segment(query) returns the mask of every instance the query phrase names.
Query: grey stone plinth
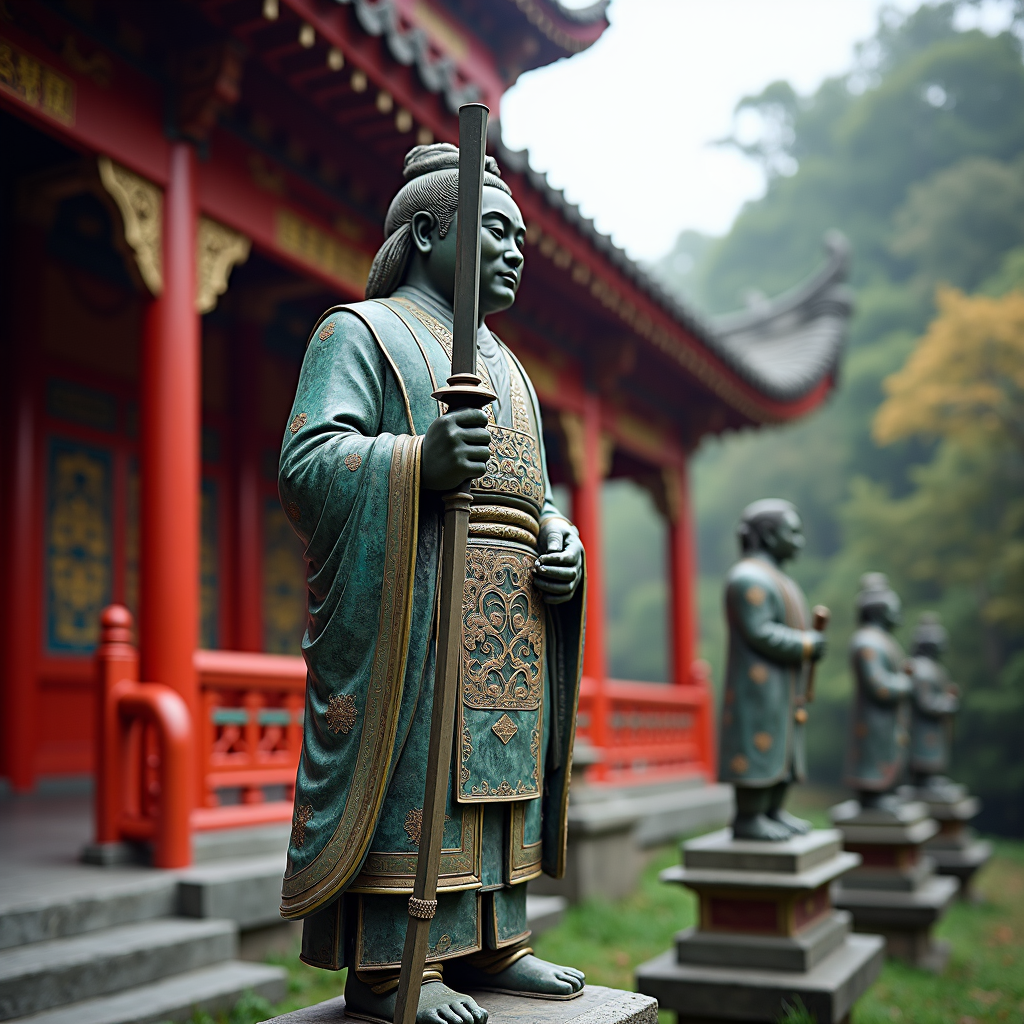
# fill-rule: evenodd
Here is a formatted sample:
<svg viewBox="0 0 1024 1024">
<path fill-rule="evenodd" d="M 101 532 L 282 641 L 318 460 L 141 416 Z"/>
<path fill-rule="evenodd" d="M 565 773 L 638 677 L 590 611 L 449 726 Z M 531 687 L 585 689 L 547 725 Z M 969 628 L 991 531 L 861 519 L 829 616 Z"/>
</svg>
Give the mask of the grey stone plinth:
<svg viewBox="0 0 1024 1024">
<path fill-rule="evenodd" d="M 822 921 L 791 936 L 771 936 L 705 931 L 692 926 L 676 935 L 677 961 L 681 963 L 750 968 L 806 973 L 834 952 L 844 941 L 850 930 L 850 914 L 842 911 L 833 911 Z"/>
<path fill-rule="evenodd" d="M 637 969 L 637 988 L 657 999 L 662 1008 L 677 1011 L 679 1024 L 706 1024 L 713 1021 L 776 1022 L 789 1006 L 795 1006 L 797 997 L 820 1024 L 838 1024 L 846 1019 L 854 1003 L 876 979 L 882 968 L 884 942 L 879 936 L 848 935 L 841 945 L 808 972 L 792 972 L 679 963 L 672 949 Z"/>
<path fill-rule="evenodd" d="M 487 992 L 470 993 L 477 1002 L 488 1010 L 490 1024 L 527 1024 L 653 1024 L 657 1024 L 658 1001 L 650 996 L 588 984 L 578 998 L 565 1001 L 532 999 Z M 346 1014 L 344 997 L 339 997 L 313 1006 L 274 1018 L 266 1024 L 345 1024 L 358 1020 Z"/>
<path fill-rule="evenodd" d="M 531 894 L 564 896 L 572 903 L 595 896 L 607 899 L 622 898 L 634 890 L 646 861 L 645 848 L 669 841 L 683 834 L 723 825 L 731 818 L 734 808 L 733 787 L 722 784 L 709 784 L 700 778 L 676 782 L 612 788 L 573 783 L 568 814 L 568 845 L 565 877 L 558 880 L 543 876 L 530 883 Z"/>
<path fill-rule="evenodd" d="M 928 801 L 929 811 L 932 817 L 940 821 L 968 821 L 972 819 L 981 811 L 981 801 L 976 796 L 965 796 L 955 801 L 938 801 L 932 800 Z"/>
<path fill-rule="evenodd" d="M 852 888 L 842 884 L 834 888 L 832 896 L 834 906 L 851 911 L 856 931 L 880 934 L 886 938 L 888 955 L 925 969 L 941 970 L 945 962 L 945 949 L 931 938 L 931 929 L 941 917 L 959 889 L 959 881 L 953 877 L 933 875 L 916 890 L 911 892 L 888 890 Z"/>
<path fill-rule="evenodd" d="M 711 888 L 733 888 L 744 892 L 753 889 L 812 890 L 835 880 L 861 863 L 859 854 L 841 852 L 842 836 L 838 830 L 819 830 L 782 842 L 762 842 L 732 839 L 731 829 L 724 829 L 683 844 L 684 864 L 665 869 L 660 876 L 663 882 L 683 884 L 694 889 Z"/>
<path fill-rule="evenodd" d="M 848 888 L 882 889 L 908 892 L 917 891 L 935 872 L 935 861 L 929 856 L 920 856 L 916 862 L 905 868 L 860 866 L 844 877 L 843 885 Z"/>
<path fill-rule="evenodd" d="M 928 817 L 929 813 L 927 805 L 920 801 L 906 801 L 893 807 L 865 808 L 856 800 L 852 799 L 833 806 L 828 812 L 835 826 L 845 829 L 849 825 L 869 825 L 888 826 L 909 825 Z"/>
<path fill-rule="evenodd" d="M 683 862 L 687 869 L 720 869 L 749 872 L 773 872 L 795 874 L 809 870 L 829 860 L 841 851 L 844 837 L 837 829 L 819 830 L 781 842 L 769 842 L 733 839 L 731 829 L 723 829 L 683 843 Z"/>
<path fill-rule="evenodd" d="M 963 846 L 952 848 L 943 847 L 935 848 L 928 847 L 929 855 L 934 859 L 938 873 L 942 875 L 955 877 L 960 883 L 959 895 L 961 899 L 969 900 L 974 898 L 972 883 L 976 872 L 986 864 L 992 855 L 992 845 L 988 841 L 975 839 L 972 835 Z"/>
</svg>

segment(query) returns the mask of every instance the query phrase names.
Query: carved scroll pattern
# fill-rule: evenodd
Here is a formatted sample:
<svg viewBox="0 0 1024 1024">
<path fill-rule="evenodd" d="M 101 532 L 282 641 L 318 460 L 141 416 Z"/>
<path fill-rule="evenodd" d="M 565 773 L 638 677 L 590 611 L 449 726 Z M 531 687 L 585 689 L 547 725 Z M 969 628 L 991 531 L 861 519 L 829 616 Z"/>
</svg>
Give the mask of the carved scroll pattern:
<svg viewBox="0 0 1024 1024">
<path fill-rule="evenodd" d="M 531 569 L 536 557 L 528 554 L 470 545 L 467 555 L 467 575 L 464 598 L 464 657 L 463 698 L 465 706 L 470 708 L 536 710 L 542 700 L 543 610 L 539 596 L 532 585 Z"/>
<path fill-rule="evenodd" d="M 245 262 L 250 254 L 251 242 L 246 236 L 206 217 L 201 217 L 198 225 L 196 271 L 197 275 L 196 304 L 199 313 L 208 313 L 215 308 L 219 297 L 227 290 L 230 273 L 235 266 Z"/>
<path fill-rule="evenodd" d="M 163 289 L 162 268 L 162 215 L 163 193 L 159 186 L 115 163 L 105 156 L 100 156 L 98 163 L 101 182 L 116 203 L 122 216 L 125 239 L 133 251 L 139 272 L 148 290 L 154 295 L 160 295 Z"/>
</svg>

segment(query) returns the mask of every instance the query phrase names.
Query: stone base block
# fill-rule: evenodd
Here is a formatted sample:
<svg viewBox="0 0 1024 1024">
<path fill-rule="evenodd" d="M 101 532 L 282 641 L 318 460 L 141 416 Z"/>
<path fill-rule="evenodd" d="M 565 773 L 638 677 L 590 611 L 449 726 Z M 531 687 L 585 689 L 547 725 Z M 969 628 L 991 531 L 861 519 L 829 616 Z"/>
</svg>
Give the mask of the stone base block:
<svg viewBox="0 0 1024 1024">
<path fill-rule="evenodd" d="M 855 931 L 885 935 L 889 955 L 926 969 L 941 969 L 945 961 L 931 937 L 931 929 L 940 918 L 959 889 L 957 878 L 935 875 L 914 892 L 900 892 L 889 890 L 852 889 L 842 885 L 836 886 L 832 895 L 833 905 L 852 912 Z"/>
<path fill-rule="evenodd" d="M 929 856 L 934 860 L 938 874 L 957 878 L 960 884 L 959 897 L 964 900 L 972 900 L 976 898 L 972 886 L 972 882 L 976 872 L 986 864 L 992 855 L 992 846 L 989 842 L 972 838 L 965 847 L 950 849 L 928 847 Z"/>
<path fill-rule="evenodd" d="M 853 1004 L 879 976 L 883 962 L 884 941 L 878 936 L 852 934 L 846 937 L 840 946 L 808 972 L 769 971 L 679 963 L 672 949 L 639 967 L 636 975 L 639 991 L 655 997 L 663 1009 L 675 1010 L 680 1024 L 709 1024 L 713 1022 L 776 1022 L 798 998 L 820 1024 L 841 1024 L 848 1019 Z"/>
<path fill-rule="evenodd" d="M 768 936 L 702 931 L 694 927 L 678 933 L 676 937 L 677 961 L 681 963 L 750 968 L 796 972 L 807 972 L 834 952 L 843 942 L 850 930 L 851 917 L 847 912 L 833 911 L 826 919 L 793 936 Z"/>
<path fill-rule="evenodd" d="M 470 993 L 477 1002 L 488 1010 L 488 1024 L 603 1024 L 658 1024 L 658 1001 L 645 995 L 588 984 L 578 998 L 565 1001 L 533 999 L 486 992 Z M 339 997 L 319 1004 L 274 1018 L 266 1024 L 353 1024 L 359 1019 L 346 1014 L 344 997 Z"/>
<path fill-rule="evenodd" d="M 903 867 L 881 868 L 861 865 L 844 876 L 842 884 L 847 888 L 879 889 L 909 892 L 917 891 L 935 872 L 935 861 L 928 856 L 919 856 L 916 862 Z"/>
<path fill-rule="evenodd" d="M 678 782 L 615 788 L 597 787 L 574 783 L 570 796 L 566 874 L 558 880 L 543 876 L 530 883 L 530 892 L 539 895 L 564 897 L 573 903 L 595 896 L 607 899 L 623 898 L 634 890 L 648 858 L 645 849 L 685 834 L 724 824 L 732 817 L 734 806 L 732 786 L 722 784 L 708 784 L 699 779 Z"/>
</svg>

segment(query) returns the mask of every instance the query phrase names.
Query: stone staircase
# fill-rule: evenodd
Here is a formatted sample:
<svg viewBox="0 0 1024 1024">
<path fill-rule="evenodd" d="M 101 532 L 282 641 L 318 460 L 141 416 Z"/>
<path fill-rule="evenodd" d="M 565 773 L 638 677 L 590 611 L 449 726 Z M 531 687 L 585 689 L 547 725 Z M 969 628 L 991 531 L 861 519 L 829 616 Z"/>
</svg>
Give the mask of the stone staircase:
<svg viewBox="0 0 1024 1024">
<path fill-rule="evenodd" d="M 238 960 L 239 924 L 230 917 L 183 917 L 184 893 L 202 893 L 202 882 L 162 872 L 140 872 L 141 877 L 98 893 L 59 894 L 49 898 L 30 892 L 23 903 L 8 900 L 0 913 L 0 1020 L 30 1021 L 34 1024 L 149 1024 L 187 1019 L 196 1008 L 212 1012 L 230 1007 L 249 990 L 275 1002 L 286 992 L 286 974 L 282 968 Z M 278 885 L 281 865 L 275 864 Z"/>
<path fill-rule="evenodd" d="M 282 922 L 278 912 L 288 826 L 275 826 L 196 835 L 194 844 L 195 866 L 181 871 L 162 871 L 122 863 L 111 867 L 85 866 L 73 858 L 90 831 L 87 802 L 0 803 L 0 1020 L 24 1024 L 158 1024 L 185 1021 L 197 1008 L 210 1013 L 229 1009 L 248 991 L 276 1003 L 288 989 L 285 969 L 260 962 L 269 949 L 291 951 L 297 942 L 298 926 Z M 528 919 L 537 932 L 557 924 L 565 908 L 564 898 L 528 896 Z"/>
</svg>

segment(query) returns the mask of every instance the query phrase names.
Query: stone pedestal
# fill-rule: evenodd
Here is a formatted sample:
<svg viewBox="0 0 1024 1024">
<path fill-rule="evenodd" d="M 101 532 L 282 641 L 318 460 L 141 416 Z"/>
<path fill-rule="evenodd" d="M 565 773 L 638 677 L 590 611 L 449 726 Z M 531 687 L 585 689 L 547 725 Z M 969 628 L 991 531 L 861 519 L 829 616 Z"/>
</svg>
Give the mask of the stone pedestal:
<svg viewBox="0 0 1024 1024">
<path fill-rule="evenodd" d="M 658 1024 L 658 1000 L 644 995 L 588 984 L 579 998 L 563 1001 L 532 999 L 487 992 L 470 993 L 477 1002 L 488 1010 L 488 1024 L 596 1024 Z M 266 1024 L 354 1024 L 363 1020 L 346 1014 L 344 997 L 337 998 L 274 1018 Z"/>
<path fill-rule="evenodd" d="M 960 887 L 956 878 L 936 875 L 934 860 L 924 852 L 924 845 L 939 834 L 939 824 L 928 815 L 928 806 L 918 801 L 906 802 L 893 809 L 863 809 L 857 801 L 851 800 L 831 808 L 831 818 L 843 834 L 845 850 L 861 855 L 861 864 L 842 879 L 833 892 L 834 904 L 852 913 L 854 930 L 884 935 L 888 955 L 924 969 L 941 971 L 948 957 L 948 945 L 934 940 L 931 932 Z"/>
<path fill-rule="evenodd" d="M 927 804 L 930 814 L 939 823 L 940 831 L 925 844 L 925 850 L 935 863 L 938 874 L 956 877 L 960 883 L 959 895 L 961 899 L 974 899 L 972 881 L 977 871 L 987 863 L 993 853 L 990 842 L 979 839 L 968 823 L 981 809 L 980 799 L 968 793 L 965 786 L 955 783 L 947 783 L 941 786 L 931 786 L 913 791 L 915 798 Z"/>
<path fill-rule="evenodd" d="M 678 1014 L 680 1024 L 716 1021 L 775 1021 L 800 1000 L 821 1024 L 845 1022 L 855 1001 L 876 978 L 882 966 L 883 942 L 879 937 L 850 935 L 850 914 L 832 907 L 830 884 L 860 863 L 859 856 L 842 851 L 842 834 L 835 830 L 819 830 L 781 843 L 734 840 L 728 828 L 683 844 L 683 865 L 662 872 L 662 881 L 683 884 L 697 893 L 700 903 L 699 924 L 677 934 L 674 948 L 637 969 L 638 988 Z"/>
</svg>

